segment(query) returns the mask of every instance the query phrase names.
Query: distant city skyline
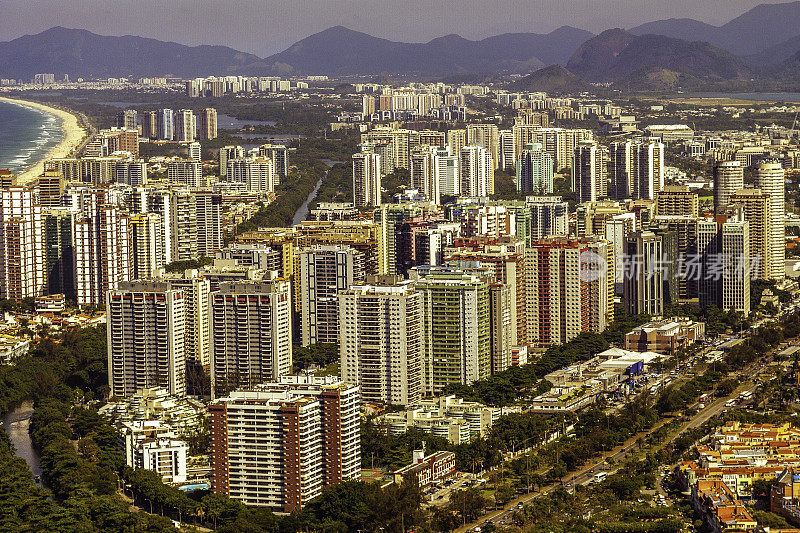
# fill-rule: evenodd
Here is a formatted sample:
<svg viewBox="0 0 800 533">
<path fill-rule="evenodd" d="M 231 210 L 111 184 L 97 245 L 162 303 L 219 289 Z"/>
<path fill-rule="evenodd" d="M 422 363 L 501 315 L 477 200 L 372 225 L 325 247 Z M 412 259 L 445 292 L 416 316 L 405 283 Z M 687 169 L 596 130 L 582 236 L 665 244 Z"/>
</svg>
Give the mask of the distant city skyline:
<svg viewBox="0 0 800 533">
<path fill-rule="evenodd" d="M 546 33 L 565 25 L 597 32 L 616 27 L 630 28 L 651 21 L 670 18 L 691 18 L 715 25 L 720 25 L 765 2 L 758 0 L 675 0 L 671 2 L 654 2 L 650 0 L 567 0 L 560 2 L 544 0 L 504 0 L 488 3 L 476 0 L 462 0 L 454 10 L 454 3 L 435 0 L 406 0 L 402 2 L 390 2 L 386 0 L 326 0 L 322 3 L 305 0 L 272 0 L 266 3 L 253 0 L 210 0 L 201 4 L 190 0 L 120 0 L 101 2 L 94 0 L 73 0 L 65 10 L 63 3 L 53 0 L 0 0 L 0 40 L 11 40 L 26 34 L 35 34 L 54 26 L 85 29 L 102 35 L 134 35 L 190 45 L 219 44 L 265 57 L 283 50 L 295 42 L 332 26 L 340 25 L 386 39 L 408 42 L 426 42 L 437 37 L 455 33 L 469 39 L 479 39 L 503 33 L 520 32 Z"/>
</svg>

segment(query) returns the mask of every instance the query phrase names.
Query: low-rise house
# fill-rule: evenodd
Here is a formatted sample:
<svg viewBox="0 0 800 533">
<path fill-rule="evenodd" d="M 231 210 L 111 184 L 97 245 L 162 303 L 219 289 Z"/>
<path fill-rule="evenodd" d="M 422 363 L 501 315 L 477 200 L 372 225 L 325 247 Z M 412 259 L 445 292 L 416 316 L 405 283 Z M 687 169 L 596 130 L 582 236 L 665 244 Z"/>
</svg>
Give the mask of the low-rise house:
<svg viewBox="0 0 800 533">
<path fill-rule="evenodd" d="M 416 477 L 419 487 L 424 489 L 434 484 L 439 484 L 455 476 L 455 453 L 448 451 L 441 451 L 425 456 L 424 450 L 414 450 L 412 463 L 396 471 L 392 475 L 395 483 L 399 485 L 407 478 L 412 475 Z"/>
</svg>

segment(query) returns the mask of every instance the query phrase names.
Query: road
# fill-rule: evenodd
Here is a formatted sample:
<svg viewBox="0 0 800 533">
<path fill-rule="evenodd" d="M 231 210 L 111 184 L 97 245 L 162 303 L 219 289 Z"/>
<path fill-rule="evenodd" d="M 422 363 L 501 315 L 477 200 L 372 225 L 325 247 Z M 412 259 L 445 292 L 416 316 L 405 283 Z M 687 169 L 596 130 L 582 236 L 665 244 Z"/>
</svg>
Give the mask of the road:
<svg viewBox="0 0 800 533">
<path fill-rule="evenodd" d="M 730 372 L 728 377 L 738 377 L 740 382 L 749 383 L 744 387 L 740 387 L 727 396 L 719 398 L 698 412 L 670 437 L 670 442 L 688 430 L 699 427 L 712 418 L 721 414 L 726 408 L 725 403 L 745 391 L 753 392 L 758 384 L 750 381 L 761 371 L 769 366 L 773 359 L 773 354 L 781 348 L 777 348 L 766 355 L 766 361 L 759 360 L 753 363 L 741 372 Z M 593 462 L 574 473 L 564 486 L 571 486 L 589 483 L 593 476 L 595 470 L 599 470 L 601 465 L 610 458 L 616 466 L 606 471 L 611 475 L 622 466 L 618 464 L 635 448 L 638 438 L 645 438 L 670 421 L 663 420 L 647 431 L 636 435 L 627 440 L 624 444 L 605 454 L 598 461 Z M 496 525 L 502 525 L 510 523 L 514 512 L 519 508 L 534 499 L 550 493 L 563 484 L 557 483 L 543 488 L 541 492 L 524 495 L 514 500 L 501 510 L 494 511 L 484 516 L 477 522 L 465 525 L 457 529 L 456 533 L 463 533 L 472 529 L 483 523 L 490 522 Z M 699 401 L 692 405 L 687 409 L 695 409 L 699 407 Z"/>
</svg>

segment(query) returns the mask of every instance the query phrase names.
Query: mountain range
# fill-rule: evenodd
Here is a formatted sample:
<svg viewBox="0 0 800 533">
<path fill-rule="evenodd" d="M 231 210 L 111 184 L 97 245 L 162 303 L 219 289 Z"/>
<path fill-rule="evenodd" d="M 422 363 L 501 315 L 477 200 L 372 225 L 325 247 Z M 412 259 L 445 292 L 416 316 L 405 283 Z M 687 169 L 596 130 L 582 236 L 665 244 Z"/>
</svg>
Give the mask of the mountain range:
<svg viewBox="0 0 800 533">
<path fill-rule="evenodd" d="M 276 65 L 278 70 L 294 73 L 323 73 L 335 75 L 362 74 L 366 75 L 387 74 L 414 74 L 439 76 L 466 73 L 528 72 L 553 63 L 565 64 L 574 49 L 594 35 L 587 31 L 565 26 L 546 34 L 524 33 L 503 34 L 476 41 L 469 40 L 457 35 L 447 35 L 425 43 L 405 43 L 386 40 L 337 26 L 310 36 L 296 43 L 284 51 L 265 59 L 265 63 Z"/>
<path fill-rule="evenodd" d="M 649 88 L 714 86 L 756 84 L 789 87 L 800 85 L 800 2 L 760 5 L 718 27 L 691 19 L 669 19 L 650 22 L 628 30 L 616 28 L 595 35 L 587 31 L 565 26 L 548 33 L 509 33 L 472 41 L 457 35 L 445 35 L 425 43 L 396 42 L 337 26 L 304 38 L 283 51 L 265 58 L 223 46 L 192 46 L 133 36 L 102 36 L 83 30 L 55 27 L 38 34 L 0 43 L 0 77 L 30 79 L 37 73 L 47 72 L 74 77 L 172 76 L 185 77 L 234 74 L 261 75 L 401 76 L 434 79 L 474 76 L 502 78 L 515 74 L 530 75 L 522 78 L 517 86 L 585 87 L 587 82 Z"/>
</svg>

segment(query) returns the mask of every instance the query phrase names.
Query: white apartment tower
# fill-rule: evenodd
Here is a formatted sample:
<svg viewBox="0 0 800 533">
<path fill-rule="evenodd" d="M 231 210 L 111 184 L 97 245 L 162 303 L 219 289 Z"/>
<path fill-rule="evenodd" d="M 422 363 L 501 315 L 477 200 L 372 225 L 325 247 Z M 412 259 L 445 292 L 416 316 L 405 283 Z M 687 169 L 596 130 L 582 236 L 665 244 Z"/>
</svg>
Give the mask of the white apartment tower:
<svg viewBox="0 0 800 533">
<path fill-rule="evenodd" d="M 172 161 L 167 164 L 167 176 L 169 183 L 177 185 L 182 185 L 195 188 L 200 186 L 202 179 L 202 164 L 194 160 L 183 160 L 179 161 Z"/>
<path fill-rule="evenodd" d="M 253 192 L 272 192 L 276 181 L 273 162 L 269 159 L 258 157 L 260 158 L 247 158 L 228 160 L 226 176 L 228 182 L 245 184 L 247 190 Z"/>
<path fill-rule="evenodd" d="M 466 139 L 468 145 L 474 145 L 481 146 L 487 150 L 491 159 L 490 163 L 492 170 L 492 174 L 495 169 L 497 169 L 500 162 L 500 136 L 497 124 L 468 124 Z"/>
<path fill-rule="evenodd" d="M 196 270 L 188 270 L 180 273 L 165 273 L 156 280 L 167 284 L 171 289 L 183 291 L 186 312 L 185 335 L 185 356 L 186 360 L 200 365 L 209 370 L 211 345 L 210 312 L 210 282 Z"/>
<path fill-rule="evenodd" d="M 99 305 L 104 302 L 106 291 L 118 288 L 118 283 L 131 280 L 133 268 L 130 217 L 121 214 L 116 206 L 95 203 L 96 197 L 92 197 L 89 208 L 84 211 L 83 215 L 75 221 L 74 235 L 75 243 L 75 263 L 77 298 L 78 305 Z"/>
<path fill-rule="evenodd" d="M 595 202 L 607 196 L 607 187 L 603 161 L 603 153 L 601 148 L 595 141 L 582 141 L 575 147 L 572 168 L 574 189 L 576 193 L 576 199 L 578 203 Z"/>
<path fill-rule="evenodd" d="M 228 162 L 229 160 L 238 159 L 242 159 L 246 156 L 243 147 L 237 145 L 235 146 L 226 146 L 219 149 L 219 168 L 220 176 L 224 178 L 227 176 Z"/>
<path fill-rule="evenodd" d="M 441 190 L 437 172 L 437 148 L 432 146 L 420 146 L 412 151 L 410 157 L 410 186 L 436 204 L 440 203 Z"/>
<path fill-rule="evenodd" d="M 380 155 L 372 152 L 359 152 L 352 155 L 353 175 L 353 187 L 354 207 L 379 206 L 381 203 L 381 168 Z"/>
<path fill-rule="evenodd" d="M 9 299 L 19 299 L 38 296 L 44 294 L 46 283 L 44 267 L 42 213 L 33 190 L 25 187 L 11 187 L 2 190 L 2 200 L 0 204 L 0 284 L 0 296 Z"/>
<path fill-rule="evenodd" d="M 211 369 L 212 396 L 217 397 L 239 387 L 250 388 L 267 381 L 275 380 L 291 371 L 292 351 L 291 300 L 289 282 L 282 279 L 268 281 L 222 282 L 218 291 L 210 294 L 211 342 L 210 364 Z"/>
<path fill-rule="evenodd" d="M 631 173 L 634 185 L 633 193 L 636 199 L 655 199 L 655 194 L 663 188 L 664 184 L 664 144 L 660 142 L 650 142 L 632 144 L 631 153 L 632 169 Z"/>
<path fill-rule="evenodd" d="M 164 242 L 164 229 L 161 215 L 154 213 L 144 213 L 131 216 L 131 256 L 133 260 L 133 279 L 148 279 L 154 277 L 161 268 L 168 262 L 167 254 L 167 247 Z"/>
<path fill-rule="evenodd" d="M 769 248 L 770 252 L 770 266 L 771 272 L 768 279 L 782 281 L 785 277 L 785 178 L 784 171 L 780 162 L 772 161 L 764 161 L 757 165 L 755 172 L 755 186 L 770 197 L 770 220 L 771 236 Z"/>
<path fill-rule="evenodd" d="M 185 325 L 186 313 L 182 291 L 170 289 L 167 284 L 151 282 L 122 282 L 119 288 L 106 293 L 107 323 L 108 366 L 110 396 L 129 396 L 143 388 L 164 387 L 171 395 L 185 395 Z"/>
<path fill-rule="evenodd" d="M 491 154 L 486 148 L 478 145 L 469 145 L 462 148 L 460 155 L 460 166 L 461 180 L 460 195 L 470 197 L 487 197 L 494 194 L 494 169 Z"/>
<path fill-rule="evenodd" d="M 176 112 L 174 118 L 174 140 L 178 142 L 185 142 L 189 143 L 194 142 L 196 138 L 197 122 L 197 118 L 191 110 L 183 109 Z"/>
<path fill-rule="evenodd" d="M 737 191 L 744 189 L 744 169 L 739 161 L 722 161 L 716 163 L 713 170 L 714 186 L 714 212 L 718 214 L 722 214 L 724 209 L 728 204 L 731 196 Z"/>
<path fill-rule="evenodd" d="M 374 284 L 355 285 L 339 294 L 339 344 L 341 364 L 341 377 L 345 382 L 360 386 L 363 400 L 367 402 L 407 405 L 413 404 L 421 399 L 423 383 L 421 313 L 421 296 L 409 282 L 381 285 Z"/>
</svg>

